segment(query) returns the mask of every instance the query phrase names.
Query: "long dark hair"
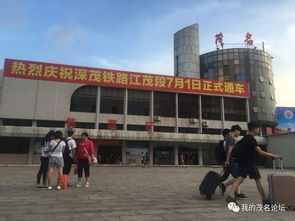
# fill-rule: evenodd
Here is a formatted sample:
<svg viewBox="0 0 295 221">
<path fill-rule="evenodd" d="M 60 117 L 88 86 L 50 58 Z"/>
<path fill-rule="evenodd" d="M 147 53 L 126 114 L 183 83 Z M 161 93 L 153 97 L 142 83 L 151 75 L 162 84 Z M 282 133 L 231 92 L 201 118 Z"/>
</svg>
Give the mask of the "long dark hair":
<svg viewBox="0 0 295 221">
<path fill-rule="evenodd" d="M 52 130 L 48 132 L 45 136 L 41 144 L 43 146 L 47 145 L 45 144 L 51 141 L 54 137 L 55 135 L 55 131 Z"/>
</svg>

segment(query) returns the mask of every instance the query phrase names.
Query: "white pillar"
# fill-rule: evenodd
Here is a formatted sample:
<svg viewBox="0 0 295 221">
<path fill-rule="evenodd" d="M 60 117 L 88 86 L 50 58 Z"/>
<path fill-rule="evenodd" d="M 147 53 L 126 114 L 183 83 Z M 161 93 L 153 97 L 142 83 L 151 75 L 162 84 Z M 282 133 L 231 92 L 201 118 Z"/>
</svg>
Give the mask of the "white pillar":
<svg viewBox="0 0 295 221">
<path fill-rule="evenodd" d="M 225 114 L 224 101 L 224 97 L 221 97 L 221 115 L 222 125 L 222 129 L 225 129 Z"/>
<path fill-rule="evenodd" d="M 154 143 L 150 142 L 149 151 L 149 160 L 150 166 L 153 166 L 154 162 L 153 163 L 154 160 L 154 156 L 153 151 L 154 149 L 153 148 L 153 144 Z"/>
<path fill-rule="evenodd" d="M 33 164 L 34 151 L 35 139 L 36 138 L 30 138 L 29 148 L 28 159 L 27 164 Z"/>
<path fill-rule="evenodd" d="M 128 124 L 127 120 L 128 104 L 128 89 L 126 88 L 124 92 L 124 126 L 123 126 L 125 131 L 127 131 L 127 122 Z"/>
<path fill-rule="evenodd" d="M 122 141 L 122 164 L 127 164 L 127 156 L 126 158 L 127 150 L 127 141 Z"/>
<path fill-rule="evenodd" d="M 250 122 L 251 121 L 250 116 L 250 110 L 249 103 L 249 99 L 247 99 L 245 100 L 246 104 L 246 118 L 247 122 Z"/>
<path fill-rule="evenodd" d="M 203 96 L 199 95 L 199 133 L 202 134 L 203 133 L 202 126 L 202 97 Z"/>
<path fill-rule="evenodd" d="M 199 147 L 198 150 L 198 159 L 199 165 L 203 165 L 203 156 L 202 147 Z"/>
<path fill-rule="evenodd" d="M 97 88 L 97 92 L 96 107 L 96 118 L 95 125 L 95 129 L 98 129 L 99 127 L 99 118 L 100 108 L 101 92 L 101 88 L 99 85 Z"/>
<path fill-rule="evenodd" d="M 150 121 L 153 122 L 154 122 L 154 91 L 151 91 L 150 94 Z M 152 133 L 154 131 L 154 127 L 152 127 L 151 130 Z"/>
<path fill-rule="evenodd" d="M 178 133 L 178 93 L 176 93 L 175 96 L 175 124 L 176 122 L 175 132 Z"/>
<path fill-rule="evenodd" d="M 174 148 L 175 162 L 175 163 L 173 164 L 178 165 L 178 144 L 175 144 Z"/>
</svg>

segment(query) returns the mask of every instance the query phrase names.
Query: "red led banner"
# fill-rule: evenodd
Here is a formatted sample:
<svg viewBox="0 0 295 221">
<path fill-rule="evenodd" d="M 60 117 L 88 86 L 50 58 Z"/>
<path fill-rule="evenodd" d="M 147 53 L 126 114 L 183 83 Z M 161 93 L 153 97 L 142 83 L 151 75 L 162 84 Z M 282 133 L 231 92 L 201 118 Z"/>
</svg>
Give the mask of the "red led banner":
<svg viewBox="0 0 295 221">
<path fill-rule="evenodd" d="M 17 78 L 39 80 L 40 80 L 75 83 L 81 84 L 107 86 L 112 87 L 129 88 L 150 90 L 163 91 L 184 92 L 206 94 L 211 94 L 227 96 L 249 97 L 249 86 L 247 83 L 239 82 L 235 82 L 221 81 L 202 79 L 179 77 L 164 75 L 149 74 L 114 70 L 103 69 L 86 67 L 67 65 L 56 64 L 40 62 L 11 59 L 5 59 L 4 70 L 4 76 Z"/>
</svg>

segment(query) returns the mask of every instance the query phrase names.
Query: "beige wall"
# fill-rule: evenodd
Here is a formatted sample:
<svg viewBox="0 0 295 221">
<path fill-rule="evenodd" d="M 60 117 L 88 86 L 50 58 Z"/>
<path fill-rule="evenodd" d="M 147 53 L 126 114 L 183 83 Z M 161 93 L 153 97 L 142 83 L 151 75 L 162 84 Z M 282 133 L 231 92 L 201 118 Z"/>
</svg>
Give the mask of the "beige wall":
<svg viewBox="0 0 295 221">
<path fill-rule="evenodd" d="M 268 147 L 268 152 L 275 153 L 280 155 L 284 158 L 283 159 L 285 167 L 295 167 L 295 132 L 293 133 L 280 134 L 268 136 L 268 141 L 269 143 L 267 149 Z"/>
<path fill-rule="evenodd" d="M 82 85 L 78 84 L 54 82 L 22 79 L 11 78 L 5 76 L 2 80 L 2 94 L 0 94 L 0 117 L 5 118 L 14 118 L 46 120 L 56 120 L 65 121 L 70 115 L 70 102 L 73 92 Z"/>
</svg>

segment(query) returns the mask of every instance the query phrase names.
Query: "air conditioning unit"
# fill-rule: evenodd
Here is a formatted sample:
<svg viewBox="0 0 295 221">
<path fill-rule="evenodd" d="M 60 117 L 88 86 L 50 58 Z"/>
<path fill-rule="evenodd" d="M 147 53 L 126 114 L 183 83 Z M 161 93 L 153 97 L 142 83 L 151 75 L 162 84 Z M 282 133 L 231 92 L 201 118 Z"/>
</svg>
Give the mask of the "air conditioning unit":
<svg viewBox="0 0 295 221">
<path fill-rule="evenodd" d="M 202 124 L 203 129 L 204 128 L 208 128 L 208 126 L 207 121 L 203 121 Z"/>
<path fill-rule="evenodd" d="M 154 121 L 158 122 L 162 119 L 161 118 L 160 116 L 154 116 Z"/>
<path fill-rule="evenodd" d="M 190 118 L 189 121 L 192 125 L 193 124 L 197 123 L 198 120 L 195 118 Z"/>
</svg>

